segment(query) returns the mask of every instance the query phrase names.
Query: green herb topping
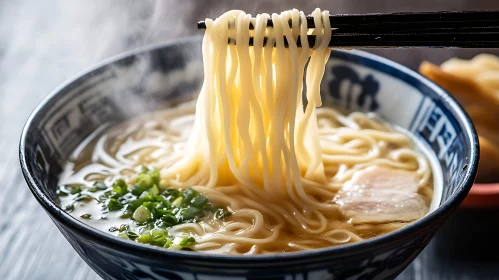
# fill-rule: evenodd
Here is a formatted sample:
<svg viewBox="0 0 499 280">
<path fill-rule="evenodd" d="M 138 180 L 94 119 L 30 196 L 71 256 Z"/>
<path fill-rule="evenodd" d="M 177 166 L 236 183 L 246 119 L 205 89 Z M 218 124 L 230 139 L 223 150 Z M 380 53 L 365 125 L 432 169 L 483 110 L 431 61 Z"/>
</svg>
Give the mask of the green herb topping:
<svg viewBox="0 0 499 280">
<path fill-rule="evenodd" d="M 119 211 L 119 217 L 124 220 L 128 220 L 129 224 L 125 223 L 118 227 L 111 227 L 108 231 L 113 232 L 122 238 L 136 241 L 140 243 L 167 248 L 181 250 L 192 250 L 191 248 L 196 242 L 195 237 L 187 236 L 181 239 L 170 236 L 167 229 L 173 226 L 186 223 L 195 223 L 207 218 L 222 219 L 231 215 L 226 209 L 214 205 L 203 195 L 193 189 L 179 190 L 169 188 L 165 180 L 161 180 L 159 171 L 143 167 L 138 175 L 133 185 L 128 185 L 125 180 L 119 179 L 110 186 L 102 182 L 95 182 L 91 188 L 86 188 L 70 186 L 60 186 L 57 191 L 58 196 L 72 198 L 73 202 L 64 209 L 69 213 L 75 210 L 74 202 L 88 202 L 94 199 L 101 205 L 103 213 Z M 86 219 L 91 219 L 91 214 L 85 214 L 80 217 Z"/>
<path fill-rule="evenodd" d="M 91 214 L 83 214 L 82 216 L 81 214 L 81 218 L 86 219 L 90 219 L 91 218 Z"/>
</svg>

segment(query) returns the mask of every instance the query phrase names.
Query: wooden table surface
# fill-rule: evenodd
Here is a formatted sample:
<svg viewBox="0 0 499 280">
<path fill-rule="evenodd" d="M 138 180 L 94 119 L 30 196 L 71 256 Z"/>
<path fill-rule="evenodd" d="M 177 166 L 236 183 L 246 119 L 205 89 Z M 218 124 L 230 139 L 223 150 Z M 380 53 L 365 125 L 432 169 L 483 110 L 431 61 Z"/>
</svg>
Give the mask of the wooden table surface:
<svg viewBox="0 0 499 280">
<path fill-rule="evenodd" d="M 18 143 L 22 127 L 30 113 L 45 95 L 70 76 L 104 58 L 141 45 L 195 33 L 195 28 L 185 28 L 186 22 L 192 23 L 206 15 L 193 1 L 143 1 L 124 0 L 116 1 L 95 0 L 81 1 L 47 0 L 43 1 L 29 0 L 0 0 L 0 262 L 0 279 L 11 280 L 34 279 L 95 279 L 99 278 L 82 260 L 63 237 L 30 193 L 20 171 L 18 157 Z M 397 279 L 499 279 L 499 210 L 467 210 L 461 209 L 416 260 Z M 391 52 L 385 50 L 377 52 L 416 68 L 422 58 L 429 58 L 437 63 L 457 53 L 449 50 L 396 50 Z M 337 12 L 376 12 L 366 6 L 367 1 L 325 1 L 329 5 L 337 4 Z M 403 10 L 405 6 L 396 6 L 403 1 L 375 1 L 382 7 Z M 305 7 L 300 6 L 299 1 L 287 1 L 296 6 L 310 12 L 310 6 L 321 6 L 319 1 L 310 0 Z M 265 5 L 257 5 L 253 4 L 246 9 L 263 10 Z M 482 50 L 473 50 L 460 53 L 468 57 Z M 460 9 L 454 5 L 468 1 L 457 1 L 447 9 Z M 224 9 L 237 7 L 237 1 L 230 1 L 230 5 Z M 359 3 L 359 10 L 351 10 L 352 3 Z M 218 14 L 218 10 L 212 7 L 208 12 Z M 427 0 L 416 1 L 432 5 Z M 290 8 L 285 6 L 274 10 Z"/>
</svg>

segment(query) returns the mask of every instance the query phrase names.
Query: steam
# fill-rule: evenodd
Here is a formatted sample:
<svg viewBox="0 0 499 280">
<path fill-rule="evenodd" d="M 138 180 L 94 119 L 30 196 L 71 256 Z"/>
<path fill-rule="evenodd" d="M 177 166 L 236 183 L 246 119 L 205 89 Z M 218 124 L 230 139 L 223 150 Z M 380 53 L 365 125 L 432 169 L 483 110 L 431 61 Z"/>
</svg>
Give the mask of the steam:
<svg viewBox="0 0 499 280">
<path fill-rule="evenodd" d="M 195 35 L 201 36 L 203 32 L 196 29 L 196 22 L 208 18 L 215 18 L 230 9 L 240 9 L 252 14 L 279 12 L 286 9 L 296 8 L 309 12 L 318 6 L 332 10 L 332 4 L 318 0 L 302 1 L 297 0 L 283 1 L 258 1 L 218 0 L 196 1 L 156 0 L 43 0 L 18 0 L 14 1 L 0 1 L 0 54 L 2 58 L 1 73 L 12 73 L 13 75 L 0 77 L 0 94 L 15 94 L 20 98 L 15 98 L 8 104 L 1 104 L 4 116 L 12 115 L 21 108 L 27 108 L 23 120 L 45 95 L 73 75 L 106 58 L 145 45 L 174 40 L 178 38 Z M 150 74 L 149 60 L 141 63 L 136 72 L 128 71 L 126 75 L 138 79 Z M 2 131 L 20 130 L 21 125 L 17 123 L 2 124 Z M 170 81 L 167 77 L 150 78 L 148 83 L 157 83 Z M 190 53 L 200 61 L 201 53 L 197 50 Z M 125 84 L 116 84 L 116 89 L 124 88 Z M 193 65 L 190 71 L 197 71 Z M 123 102 L 133 102 L 131 99 Z"/>
<path fill-rule="evenodd" d="M 1 1 L 0 6 L 0 34 L 2 50 L 2 56 L 23 61 L 19 56 L 29 57 L 32 62 L 43 64 L 45 69 L 50 69 L 51 77 L 62 75 L 64 79 L 75 72 L 103 59 L 130 49 L 175 38 L 192 35 L 196 32 L 194 23 L 189 23 L 189 29 L 183 19 L 183 15 L 188 14 L 193 10 L 195 2 L 167 0 L 161 1 L 143 0 L 139 1 L 123 0 L 118 1 L 110 0 L 91 1 L 87 0 L 47 0 L 43 1 L 31 0 L 17 0 L 15 1 Z M 25 66 L 29 68 L 39 68 L 35 65 Z M 57 69 L 64 69 L 60 73 Z"/>
</svg>

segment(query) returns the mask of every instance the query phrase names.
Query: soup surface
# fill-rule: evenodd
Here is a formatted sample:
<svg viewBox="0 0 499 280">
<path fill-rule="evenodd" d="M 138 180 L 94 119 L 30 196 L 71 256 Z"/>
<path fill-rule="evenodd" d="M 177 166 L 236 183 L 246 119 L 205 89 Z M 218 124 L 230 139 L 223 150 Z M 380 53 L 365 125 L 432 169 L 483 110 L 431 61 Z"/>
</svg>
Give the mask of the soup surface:
<svg viewBox="0 0 499 280">
<path fill-rule="evenodd" d="M 224 184 L 211 188 L 202 185 L 190 185 L 175 178 L 161 179 L 160 171 L 180 160 L 194 123 L 195 104 L 191 102 L 175 108 L 145 116 L 113 127 L 105 127 L 90 137 L 76 150 L 61 176 L 59 192 L 62 206 L 76 218 L 96 228 L 127 239 L 162 247 L 230 254 L 248 254 L 285 252 L 327 247 L 359 241 L 392 231 L 424 216 L 428 211 L 433 195 L 433 181 L 431 169 L 425 157 L 417 151 L 409 136 L 394 129 L 374 115 L 355 112 L 346 116 L 331 108 L 318 108 L 318 125 L 325 172 L 327 180 L 324 184 L 302 181 L 310 186 L 310 196 L 328 206 L 318 213 L 308 212 L 306 208 L 286 212 L 288 205 L 280 198 L 255 199 L 243 191 L 245 186 L 238 183 Z M 302 220 L 316 221 L 308 229 L 302 226 Z"/>
</svg>

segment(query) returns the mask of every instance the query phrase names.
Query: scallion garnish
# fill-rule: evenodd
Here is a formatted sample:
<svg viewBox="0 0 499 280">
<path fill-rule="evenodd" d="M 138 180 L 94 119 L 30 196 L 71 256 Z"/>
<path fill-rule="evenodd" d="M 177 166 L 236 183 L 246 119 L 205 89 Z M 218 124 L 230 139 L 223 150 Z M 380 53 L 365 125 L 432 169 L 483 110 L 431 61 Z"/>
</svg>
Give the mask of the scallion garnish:
<svg viewBox="0 0 499 280">
<path fill-rule="evenodd" d="M 179 243 L 180 246 L 184 246 L 185 247 L 190 246 L 194 244 L 195 244 L 196 241 L 194 237 L 185 237 L 187 238 L 183 238 Z"/>
<path fill-rule="evenodd" d="M 75 210 L 74 204 L 70 204 L 66 206 L 65 209 L 66 212 L 70 213 Z"/>
<path fill-rule="evenodd" d="M 221 208 L 218 208 L 215 212 L 214 216 L 215 216 L 216 219 L 224 219 L 222 218 L 228 217 L 232 215 L 232 213 Z"/>
<path fill-rule="evenodd" d="M 194 190 L 192 189 L 188 189 L 182 192 L 182 196 L 184 200 L 184 201 L 189 202 L 196 196 L 199 194 Z"/>
<path fill-rule="evenodd" d="M 142 235 L 137 238 L 136 241 L 141 242 L 139 243 L 150 244 L 151 242 L 151 237 L 152 239 L 151 235 L 147 234 L 146 235 Z"/>
<path fill-rule="evenodd" d="M 70 193 L 73 194 L 77 194 L 83 191 L 82 190 L 80 187 L 70 187 Z"/>
<path fill-rule="evenodd" d="M 136 209 L 133 214 L 132 217 L 134 220 L 140 223 L 143 223 L 151 219 L 151 211 L 146 207 L 141 205 L 141 206 Z"/>
<path fill-rule="evenodd" d="M 183 197 L 178 197 L 172 202 L 172 206 L 176 207 L 180 207 L 182 205 L 183 201 Z"/>
<path fill-rule="evenodd" d="M 115 193 L 113 197 L 116 198 L 118 198 L 128 193 L 128 187 L 125 181 L 121 179 L 119 179 L 114 183 L 112 187 L 114 192 Z"/>
<path fill-rule="evenodd" d="M 95 197 L 89 194 L 99 192 L 97 201 L 102 207 L 102 214 L 119 211 L 118 216 L 125 221 L 120 227 L 110 227 L 109 232 L 116 232 L 119 237 L 130 240 L 134 240 L 141 243 L 177 250 L 191 250 L 190 247 L 197 241 L 192 237 L 186 237 L 175 243 L 174 238 L 168 234 L 167 228 L 181 224 L 197 222 L 209 217 L 217 219 L 222 219 L 232 214 L 223 208 L 217 207 L 211 203 L 207 197 L 192 189 L 179 190 L 175 189 L 169 189 L 166 180 L 160 178 L 159 171 L 143 167 L 131 187 L 124 179 L 118 179 L 110 187 L 101 181 L 95 182 L 92 187 L 66 186 L 58 186 L 57 193 L 60 197 L 67 196 L 74 202 L 65 207 L 66 212 L 71 212 L 75 210 L 74 201 L 89 202 Z M 83 214 L 80 218 L 91 219 L 91 214 Z M 105 219 L 106 215 L 100 218 Z"/>
<path fill-rule="evenodd" d="M 118 235 L 118 237 L 125 239 L 131 240 L 129 239 L 131 238 L 129 238 L 127 233 L 125 232 L 120 232 Z"/>
<path fill-rule="evenodd" d="M 110 211 L 117 211 L 123 208 L 123 206 L 117 199 L 113 197 L 114 198 L 109 199 L 107 206 Z"/>
<path fill-rule="evenodd" d="M 128 231 L 126 233 L 128 237 L 132 240 L 134 240 L 138 238 L 139 236 L 137 233 Z"/>
<path fill-rule="evenodd" d="M 188 221 L 192 220 L 195 221 L 202 216 L 202 209 L 201 209 L 194 207 L 191 207 L 183 209 L 179 212 L 179 217 L 184 221 Z"/>
<path fill-rule="evenodd" d="M 202 209 L 207 205 L 208 201 L 208 200 L 205 196 L 201 195 L 197 195 L 199 196 L 193 198 L 190 203 L 192 206 L 197 208 Z"/>
<path fill-rule="evenodd" d="M 93 197 L 89 195 L 85 195 L 80 193 L 74 198 L 74 201 L 81 201 L 88 202 L 92 200 L 93 198 Z"/>
</svg>

